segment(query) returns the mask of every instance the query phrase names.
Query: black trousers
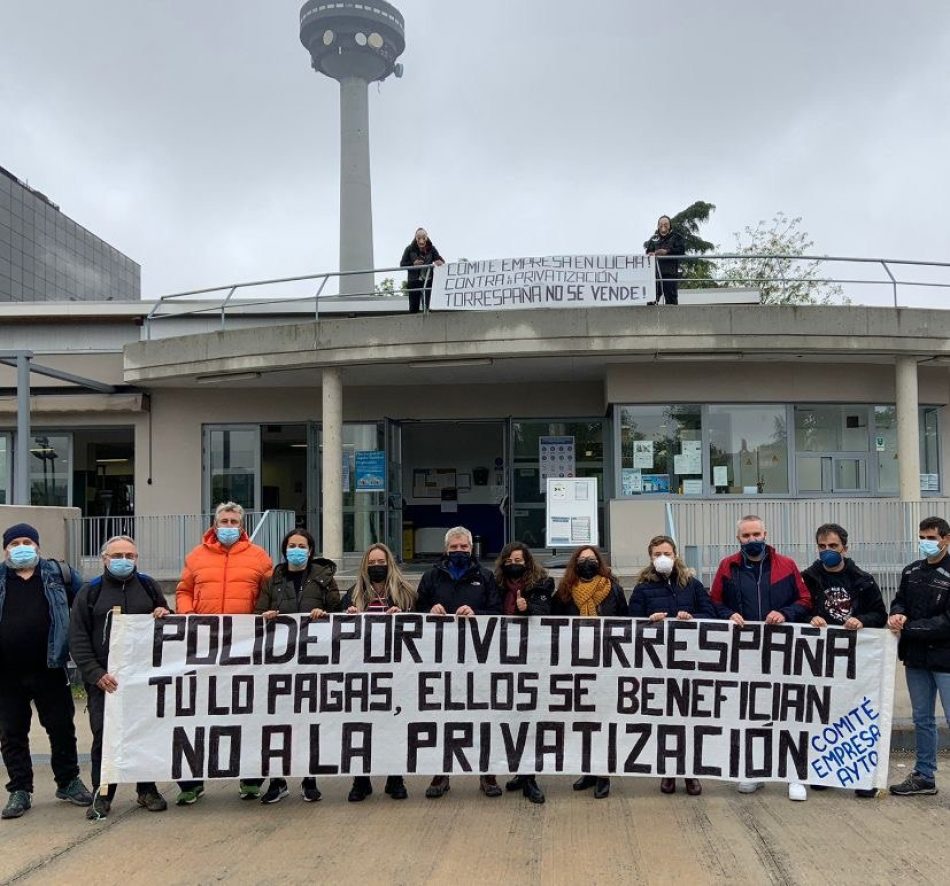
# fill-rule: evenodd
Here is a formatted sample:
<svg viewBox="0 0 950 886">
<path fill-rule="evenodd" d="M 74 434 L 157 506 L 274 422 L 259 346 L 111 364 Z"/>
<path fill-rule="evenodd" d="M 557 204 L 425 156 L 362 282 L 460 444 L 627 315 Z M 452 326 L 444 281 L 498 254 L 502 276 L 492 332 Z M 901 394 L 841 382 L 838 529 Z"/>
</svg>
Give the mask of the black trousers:
<svg viewBox="0 0 950 886">
<path fill-rule="evenodd" d="M 93 790 L 98 791 L 102 787 L 100 783 L 102 754 L 102 743 L 104 719 L 105 693 L 96 686 L 86 684 L 87 706 L 93 739 L 91 753 L 91 770 Z M 157 792 L 157 785 L 153 782 L 136 784 L 136 793 L 141 794 L 151 791 Z M 109 784 L 107 795 L 111 802 L 116 792 L 116 784 Z"/>
<path fill-rule="evenodd" d="M 410 307 L 408 312 L 413 313 L 419 313 L 422 303 L 423 289 L 423 280 L 408 283 L 408 291 Z M 432 284 L 430 279 L 429 283 L 425 288 L 425 306 L 427 312 L 429 310 L 431 298 L 431 288 Z"/>
<path fill-rule="evenodd" d="M 31 702 L 35 705 L 41 724 L 48 734 L 51 748 L 51 765 L 57 786 L 64 789 L 79 773 L 75 727 L 73 720 L 75 710 L 66 668 L 59 668 L 30 673 L 16 673 L 6 669 L 0 676 L 0 749 L 9 779 L 6 787 L 9 792 L 23 790 L 32 793 L 34 789 L 33 769 L 29 741 L 29 735 L 32 718 Z"/>
<path fill-rule="evenodd" d="M 678 282 L 676 278 L 668 279 L 662 279 L 658 277 L 656 281 L 656 303 L 659 304 L 662 298 L 668 305 L 674 305 L 678 304 Z"/>
</svg>

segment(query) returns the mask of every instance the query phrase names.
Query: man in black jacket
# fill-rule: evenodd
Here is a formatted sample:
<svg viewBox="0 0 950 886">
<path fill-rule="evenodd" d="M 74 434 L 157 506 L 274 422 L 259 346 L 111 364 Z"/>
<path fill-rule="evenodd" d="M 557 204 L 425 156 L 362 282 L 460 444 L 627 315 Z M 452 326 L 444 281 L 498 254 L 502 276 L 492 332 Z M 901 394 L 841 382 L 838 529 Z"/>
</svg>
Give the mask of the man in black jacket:
<svg viewBox="0 0 950 886">
<path fill-rule="evenodd" d="M 672 229 L 670 217 L 664 215 L 659 218 L 656 232 L 644 244 L 647 255 L 654 255 L 656 264 L 656 304 L 660 304 L 661 296 L 669 306 L 678 304 L 678 289 L 679 263 L 676 256 L 685 255 L 685 243 L 681 234 Z"/>
<path fill-rule="evenodd" d="M 441 615 L 454 615 L 460 617 L 501 614 L 501 597 L 492 572 L 478 563 L 472 555 L 473 543 L 471 531 L 458 525 L 445 533 L 443 559 L 424 574 L 418 587 L 417 611 Z M 440 798 L 449 790 L 449 776 L 435 776 L 426 791 L 426 798 Z M 480 777 L 480 789 L 489 797 L 500 797 L 502 792 L 494 775 Z"/>
<path fill-rule="evenodd" d="M 69 610 L 79 584 L 79 575 L 63 563 L 41 557 L 39 533 L 32 525 L 21 523 L 8 527 L 3 534 L 3 558 L 0 564 L 0 751 L 10 779 L 6 786 L 10 796 L 0 815 L 2 819 L 18 818 L 31 808 L 34 778 L 29 739 L 33 707 L 49 737 L 51 753 L 50 760 L 57 786 L 55 797 L 80 806 L 89 806 L 94 800 L 80 778 L 74 722 L 74 704 L 67 672 Z"/>
<path fill-rule="evenodd" d="M 898 655 L 904 663 L 915 728 L 916 750 L 916 768 L 900 783 L 889 787 L 891 794 L 902 796 L 938 793 L 935 781 L 938 734 L 935 715 L 936 697 L 939 693 L 946 720 L 950 726 L 950 552 L 950 524 L 941 517 L 927 517 L 919 525 L 919 549 L 923 558 L 905 566 L 887 625 L 900 636 Z"/>
<path fill-rule="evenodd" d="M 829 626 L 842 627 L 847 630 L 859 630 L 866 627 L 883 629 L 887 620 L 887 613 L 880 588 L 873 576 L 862 570 L 847 556 L 849 534 L 841 525 L 827 522 L 815 530 L 819 558 L 802 573 L 803 581 L 811 594 L 814 614 L 810 622 L 813 627 L 825 628 Z M 877 791 L 873 789 L 855 789 L 856 796 L 864 798 L 875 798 Z M 813 785 L 814 790 L 823 790 L 825 786 Z"/>
<path fill-rule="evenodd" d="M 109 784 L 103 794 L 100 785 L 105 696 L 118 688 L 116 678 L 108 672 L 108 654 L 113 612 L 116 607 L 124 614 L 151 614 L 158 619 L 169 614 L 163 594 L 153 579 L 137 571 L 138 552 L 134 540 L 127 536 L 115 536 L 107 541 L 101 550 L 103 573 L 85 584 L 79 591 L 71 611 L 69 632 L 71 655 L 86 684 L 87 706 L 93 738 L 91 753 L 92 777 L 96 796 L 86 815 L 91 821 L 108 817 L 116 790 L 116 784 Z M 138 805 L 152 811 L 164 811 L 168 806 L 154 782 L 136 784 Z"/>
</svg>

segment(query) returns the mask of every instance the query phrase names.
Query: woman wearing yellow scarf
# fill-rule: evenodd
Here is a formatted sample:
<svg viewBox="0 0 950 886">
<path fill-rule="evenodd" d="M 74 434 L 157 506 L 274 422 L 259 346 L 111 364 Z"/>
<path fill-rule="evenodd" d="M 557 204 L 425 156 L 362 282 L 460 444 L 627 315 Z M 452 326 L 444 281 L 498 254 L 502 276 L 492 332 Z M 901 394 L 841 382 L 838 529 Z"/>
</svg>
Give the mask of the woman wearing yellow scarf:
<svg viewBox="0 0 950 886">
<path fill-rule="evenodd" d="M 552 614 L 587 617 L 628 617 L 627 604 L 623 590 L 614 578 L 601 553 L 596 547 L 588 546 L 576 550 L 568 562 L 552 603 Z M 572 786 L 579 791 L 594 787 L 594 798 L 599 799 L 607 798 L 610 790 L 610 778 L 583 774 Z"/>
</svg>

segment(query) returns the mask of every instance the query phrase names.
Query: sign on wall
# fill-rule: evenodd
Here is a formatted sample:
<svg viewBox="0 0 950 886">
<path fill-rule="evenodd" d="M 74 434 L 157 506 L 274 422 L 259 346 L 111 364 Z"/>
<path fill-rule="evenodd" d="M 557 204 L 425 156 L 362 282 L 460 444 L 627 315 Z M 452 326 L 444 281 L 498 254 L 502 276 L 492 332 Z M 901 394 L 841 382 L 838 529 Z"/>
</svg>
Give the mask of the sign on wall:
<svg viewBox="0 0 950 886">
<path fill-rule="evenodd" d="M 548 478 L 546 488 L 546 546 L 551 547 L 576 547 L 580 545 L 598 545 L 598 502 L 596 478 L 574 478 L 554 479 Z"/>
<path fill-rule="evenodd" d="M 742 629 L 728 621 L 477 617 L 462 619 L 428 614 L 335 616 L 314 621 L 305 615 L 280 616 L 270 622 L 251 616 L 118 616 L 114 618 L 109 660 L 120 689 L 106 698 L 102 777 L 104 782 L 370 774 L 535 773 L 586 773 L 804 782 L 834 787 L 865 788 L 885 785 L 891 730 L 896 640 L 888 630 L 818 629 L 803 625 L 747 623 Z"/>
<path fill-rule="evenodd" d="M 653 257 L 643 255 L 563 255 L 557 256 L 514 258 L 450 262 L 434 269 L 431 308 L 437 310 L 492 310 L 555 307 L 591 307 L 644 304 L 655 298 Z"/>
<path fill-rule="evenodd" d="M 355 454 L 355 492 L 367 492 L 386 491 L 386 458 L 385 451 L 380 450 L 364 451 L 357 450 Z"/>
<path fill-rule="evenodd" d="M 539 458 L 540 492 L 544 493 L 546 489 L 546 483 L 549 478 L 574 478 L 576 457 L 574 436 L 539 436 Z"/>
</svg>

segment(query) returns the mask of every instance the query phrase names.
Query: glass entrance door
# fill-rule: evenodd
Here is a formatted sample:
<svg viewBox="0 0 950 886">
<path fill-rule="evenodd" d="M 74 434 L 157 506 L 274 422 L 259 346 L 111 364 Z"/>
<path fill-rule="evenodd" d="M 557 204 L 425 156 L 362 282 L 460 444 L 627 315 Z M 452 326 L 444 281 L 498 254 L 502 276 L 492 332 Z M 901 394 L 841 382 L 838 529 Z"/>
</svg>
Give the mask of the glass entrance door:
<svg viewBox="0 0 950 886">
<path fill-rule="evenodd" d="M 386 418 L 385 440 L 387 468 L 387 482 L 385 528 L 386 544 L 398 560 L 411 560 L 413 555 L 411 538 L 403 539 L 403 507 L 404 501 L 402 479 L 402 427 L 400 422 Z"/>
</svg>

